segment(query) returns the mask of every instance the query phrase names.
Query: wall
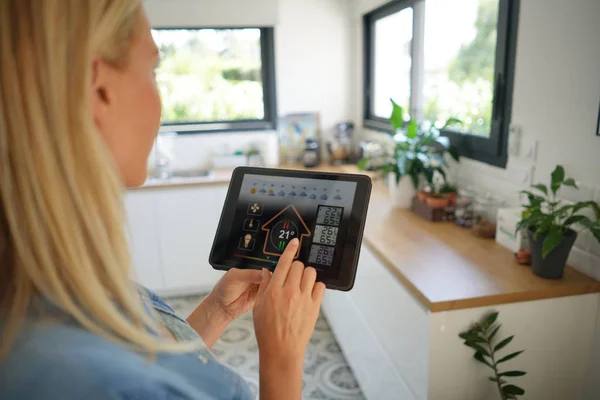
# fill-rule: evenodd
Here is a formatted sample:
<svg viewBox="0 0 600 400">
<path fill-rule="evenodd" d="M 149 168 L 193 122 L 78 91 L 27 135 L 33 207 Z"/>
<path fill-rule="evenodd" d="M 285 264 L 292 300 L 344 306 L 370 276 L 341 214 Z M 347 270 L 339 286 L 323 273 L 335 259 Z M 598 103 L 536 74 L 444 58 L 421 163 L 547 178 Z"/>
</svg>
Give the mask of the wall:
<svg viewBox="0 0 600 400">
<path fill-rule="evenodd" d="M 350 32 L 353 27 L 348 18 L 352 2 L 348 0 L 177 0 L 146 0 L 145 7 L 152 25 L 156 27 L 197 26 L 275 26 L 275 50 L 278 115 L 296 112 L 319 112 L 324 136 L 329 139 L 334 124 L 349 119 L 352 115 L 349 98 L 353 80 L 350 74 Z M 219 153 L 228 145 L 230 150 L 244 149 L 250 143 L 258 144 L 263 148 L 268 165 L 278 165 L 277 132 L 241 132 L 230 134 L 192 135 L 178 138 L 174 146 L 176 166 L 180 168 L 194 167 L 206 164 L 206 158 Z"/>
<path fill-rule="evenodd" d="M 153 27 L 195 27 L 199 26 L 220 27 L 251 26 L 272 26 L 278 23 L 278 0 L 254 0 L 250 1 L 236 0 L 147 0 L 143 3 Z"/>
</svg>

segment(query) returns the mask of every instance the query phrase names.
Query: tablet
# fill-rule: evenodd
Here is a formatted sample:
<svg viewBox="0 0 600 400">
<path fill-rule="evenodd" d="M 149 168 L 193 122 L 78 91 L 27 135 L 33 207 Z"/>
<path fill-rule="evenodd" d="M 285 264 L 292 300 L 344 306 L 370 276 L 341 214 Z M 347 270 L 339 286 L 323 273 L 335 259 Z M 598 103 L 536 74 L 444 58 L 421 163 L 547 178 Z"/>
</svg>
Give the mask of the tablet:
<svg viewBox="0 0 600 400">
<path fill-rule="evenodd" d="M 231 268 L 254 269 L 266 268 L 273 270 L 289 241 L 297 237 L 301 243 L 295 258 L 317 270 L 317 280 L 325 283 L 328 288 L 347 291 L 353 287 L 371 190 L 371 179 L 367 176 L 361 175 L 240 167 L 234 171 L 211 252 L 209 262 L 215 269 L 226 270 Z"/>
</svg>

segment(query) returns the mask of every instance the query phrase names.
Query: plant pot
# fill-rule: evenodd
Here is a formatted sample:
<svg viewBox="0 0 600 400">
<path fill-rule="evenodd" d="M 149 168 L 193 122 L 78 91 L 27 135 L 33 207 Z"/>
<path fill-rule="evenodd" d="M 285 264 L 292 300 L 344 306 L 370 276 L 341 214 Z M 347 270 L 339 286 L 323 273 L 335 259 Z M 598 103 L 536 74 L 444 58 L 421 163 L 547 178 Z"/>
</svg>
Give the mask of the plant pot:
<svg viewBox="0 0 600 400">
<path fill-rule="evenodd" d="M 427 205 L 432 208 L 444 208 L 448 206 L 449 204 L 449 198 L 445 197 L 441 198 L 433 197 L 428 197 L 426 201 Z"/>
<path fill-rule="evenodd" d="M 411 178 L 408 176 L 402 176 L 399 182 L 396 184 L 396 175 L 391 172 L 388 176 L 388 185 L 389 195 L 395 207 L 400 208 L 410 208 L 412 203 L 413 198 L 416 196 L 416 191 L 412 182 Z"/>
<path fill-rule="evenodd" d="M 417 195 L 420 202 L 425 203 L 426 203 L 426 201 L 429 196 L 429 192 L 423 191 L 419 191 Z"/>
<path fill-rule="evenodd" d="M 558 279 L 563 276 L 564 270 L 568 257 L 577 237 L 577 233 L 573 230 L 569 230 L 560 243 L 544 258 L 542 258 L 542 247 L 545 236 L 540 234 L 534 237 L 534 232 L 528 230 L 529 241 L 531 250 L 532 264 L 532 271 L 538 276 L 548 279 Z"/>
<path fill-rule="evenodd" d="M 452 193 L 447 193 L 449 202 L 449 206 L 454 206 L 456 205 L 457 193 L 458 192 L 450 192 Z"/>
</svg>

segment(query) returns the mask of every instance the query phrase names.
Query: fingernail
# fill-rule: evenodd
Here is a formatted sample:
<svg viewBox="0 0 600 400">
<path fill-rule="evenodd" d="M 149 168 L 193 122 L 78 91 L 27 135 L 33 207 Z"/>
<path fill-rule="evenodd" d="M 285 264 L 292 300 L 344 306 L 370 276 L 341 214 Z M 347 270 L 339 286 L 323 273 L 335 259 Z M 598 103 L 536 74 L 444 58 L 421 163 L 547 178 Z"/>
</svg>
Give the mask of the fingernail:
<svg viewBox="0 0 600 400">
<path fill-rule="evenodd" d="M 296 238 L 292 239 L 289 243 L 291 245 L 297 247 L 299 244 L 299 240 Z"/>
</svg>

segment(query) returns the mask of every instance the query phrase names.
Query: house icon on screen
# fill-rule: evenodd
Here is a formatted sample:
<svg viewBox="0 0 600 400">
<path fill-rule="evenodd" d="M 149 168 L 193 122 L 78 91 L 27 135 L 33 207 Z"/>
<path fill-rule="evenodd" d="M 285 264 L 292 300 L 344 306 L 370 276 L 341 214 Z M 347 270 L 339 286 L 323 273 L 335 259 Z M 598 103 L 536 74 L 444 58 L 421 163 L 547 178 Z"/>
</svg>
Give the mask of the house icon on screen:
<svg viewBox="0 0 600 400">
<path fill-rule="evenodd" d="M 289 205 L 282 210 L 262 226 L 262 230 L 266 232 L 266 237 L 263 250 L 264 254 L 276 256 L 281 256 L 287 245 L 292 239 L 297 238 L 300 240 L 300 245 L 294 258 L 298 258 L 304 237 L 309 237 L 312 233 L 297 210 L 293 205 Z"/>
</svg>

